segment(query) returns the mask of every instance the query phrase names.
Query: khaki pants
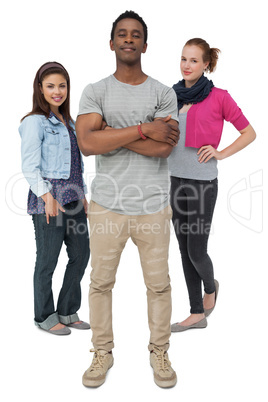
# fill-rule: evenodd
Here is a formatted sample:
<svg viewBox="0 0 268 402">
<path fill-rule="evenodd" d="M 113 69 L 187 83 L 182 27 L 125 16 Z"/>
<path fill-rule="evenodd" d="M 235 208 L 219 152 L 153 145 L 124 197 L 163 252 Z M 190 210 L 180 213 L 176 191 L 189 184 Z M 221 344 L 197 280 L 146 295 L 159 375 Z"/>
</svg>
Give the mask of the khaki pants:
<svg viewBox="0 0 268 402">
<path fill-rule="evenodd" d="M 171 311 L 171 291 L 168 267 L 168 251 L 169 247 L 171 210 L 169 206 L 157 213 L 145 215 L 137 215 L 133 216 L 123 215 L 108 211 L 91 200 L 89 210 L 90 234 L 91 264 L 92 268 L 90 289 L 89 294 L 90 322 L 93 334 L 92 339 L 94 348 L 110 351 L 114 346 L 112 324 L 112 292 L 115 282 L 115 278 L 121 254 L 129 237 L 138 248 L 144 279 L 147 289 L 148 317 L 150 332 L 149 350 L 153 349 L 154 345 L 166 350 L 169 346 Z"/>
</svg>

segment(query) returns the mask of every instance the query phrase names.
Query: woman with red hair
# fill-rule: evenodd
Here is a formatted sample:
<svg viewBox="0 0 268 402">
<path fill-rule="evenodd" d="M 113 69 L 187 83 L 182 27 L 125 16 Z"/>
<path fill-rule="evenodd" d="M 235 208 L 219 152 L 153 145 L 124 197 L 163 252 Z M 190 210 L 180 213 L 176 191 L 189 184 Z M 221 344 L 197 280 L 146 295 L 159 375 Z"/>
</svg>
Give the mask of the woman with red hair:
<svg viewBox="0 0 268 402">
<path fill-rule="evenodd" d="M 169 157 L 169 167 L 171 174 L 171 204 L 173 211 L 173 224 L 179 245 L 184 273 L 188 290 L 191 308 L 189 317 L 182 322 L 173 324 L 171 328 L 172 332 L 179 332 L 194 328 L 205 328 L 207 324 L 207 318 L 215 307 L 219 286 L 218 281 L 214 279 L 213 264 L 207 252 L 207 246 L 216 199 L 218 187 L 217 174 L 217 161 L 224 159 L 241 150 L 253 141 L 256 135 L 254 130 L 240 109 L 227 91 L 214 87 L 213 82 L 207 79 L 203 73 L 215 71 L 218 59 L 219 49 L 210 47 L 204 39 L 195 38 L 188 41 L 183 48 L 181 58 L 180 68 L 183 79 L 173 86 L 177 96 L 179 116 L 180 140 Z M 221 138 L 224 120 L 231 122 L 241 135 L 230 145 L 221 151 L 217 149 Z M 202 299 L 202 283 L 204 287 L 204 296 Z"/>
</svg>

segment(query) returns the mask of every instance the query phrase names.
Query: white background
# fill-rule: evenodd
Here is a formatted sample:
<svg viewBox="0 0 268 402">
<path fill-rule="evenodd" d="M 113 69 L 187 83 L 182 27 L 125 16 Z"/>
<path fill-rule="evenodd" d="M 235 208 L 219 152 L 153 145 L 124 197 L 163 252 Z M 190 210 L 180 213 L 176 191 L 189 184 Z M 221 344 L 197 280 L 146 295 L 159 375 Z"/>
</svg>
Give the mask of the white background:
<svg viewBox="0 0 268 402">
<path fill-rule="evenodd" d="M 169 398 L 186 402 L 253 400 L 264 401 L 267 397 L 267 229 L 263 207 L 266 203 L 267 159 L 267 11 L 262 0 L 189 1 L 100 1 L 80 0 L 10 1 L 1 6 L 1 156 L 2 195 L 1 200 L 1 362 L 2 369 L 0 392 L 5 395 L 3 401 L 34 400 L 44 401 L 53 400 L 105 401 L 110 398 L 132 401 L 149 399 L 157 401 Z M 46 61 L 58 61 L 66 67 L 71 77 L 71 113 L 76 118 L 81 91 L 88 84 L 115 72 L 115 58 L 109 47 L 110 31 L 114 20 L 127 9 L 131 9 L 140 14 L 149 27 L 148 49 L 142 60 L 144 72 L 170 86 L 180 79 L 179 63 L 181 50 L 185 42 L 192 37 L 203 37 L 213 47 L 218 47 L 222 51 L 216 73 L 209 76 L 216 86 L 228 90 L 256 130 L 257 140 L 244 151 L 219 163 L 219 193 L 209 247 L 220 289 L 217 306 L 206 329 L 172 335 L 169 355 L 178 377 L 177 386 L 166 391 L 154 385 L 152 371 L 149 365 L 146 293 L 137 251 L 129 241 L 122 256 L 114 292 L 115 365 L 110 371 L 105 384 L 97 389 L 88 389 L 82 386 L 81 378 L 91 361 L 91 331 L 73 331 L 69 337 L 56 337 L 39 330 L 33 324 L 33 300 L 32 281 L 35 259 L 35 242 L 31 218 L 25 214 L 28 186 L 21 174 L 19 123 L 21 117 L 31 110 L 33 79 L 38 68 Z M 189 312 L 188 299 L 176 239 L 172 233 L 170 252 L 170 271 L 173 293 L 173 311 L 172 322 L 185 319 Z M 66 263 L 66 252 L 63 248 L 53 281 L 55 300 L 59 291 Z M 90 270 L 89 265 L 82 282 L 83 296 L 80 318 L 88 321 L 88 306 L 87 299 Z M 227 122 L 219 150 L 234 141 L 238 132 Z M 94 174 L 94 156 L 85 160 L 88 183 Z"/>
</svg>

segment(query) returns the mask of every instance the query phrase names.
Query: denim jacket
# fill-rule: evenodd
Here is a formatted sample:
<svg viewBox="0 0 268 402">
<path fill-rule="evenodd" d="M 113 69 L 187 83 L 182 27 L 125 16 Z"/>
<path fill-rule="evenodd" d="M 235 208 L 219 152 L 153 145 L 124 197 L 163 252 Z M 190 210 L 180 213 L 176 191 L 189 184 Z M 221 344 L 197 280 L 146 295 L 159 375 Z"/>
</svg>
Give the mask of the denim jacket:
<svg viewBox="0 0 268 402">
<path fill-rule="evenodd" d="M 22 172 L 29 183 L 32 191 L 38 198 L 52 189 L 52 185 L 48 180 L 44 180 L 43 177 L 47 177 L 55 179 L 67 179 L 70 177 L 71 159 L 71 147 L 69 134 L 67 128 L 54 116 L 47 118 L 42 115 L 32 115 L 25 118 L 22 122 L 19 128 L 19 132 L 22 140 L 21 150 L 22 166 Z M 81 167 L 83 172 L 84 168 L 81 154 Z M 84 192 L 87 192 L 86 186 L 84 182 Z M 72 123 L 71 128 L 75 129 Z"/>
</svg>

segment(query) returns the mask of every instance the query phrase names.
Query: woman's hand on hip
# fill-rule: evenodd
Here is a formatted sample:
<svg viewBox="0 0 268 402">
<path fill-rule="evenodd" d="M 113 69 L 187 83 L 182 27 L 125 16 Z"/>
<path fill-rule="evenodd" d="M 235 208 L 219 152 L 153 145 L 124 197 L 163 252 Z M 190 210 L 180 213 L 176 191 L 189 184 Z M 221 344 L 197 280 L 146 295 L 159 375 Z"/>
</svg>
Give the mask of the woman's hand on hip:
<svg viewBox="0 0 268 402">
<path fill-rule="evenodd" d="M 207 162 L 212 158 L 214 157 L 217 160 L 221 160 L 222 158 L 221 152 L 218 151 L 210 145 L 206 145 L 208 146 L 203 146 L 198 150 L 197 155 L 199 155 L 198 161 L 201 163 L 204 162 L 206 163 Z"/>
</svg>

